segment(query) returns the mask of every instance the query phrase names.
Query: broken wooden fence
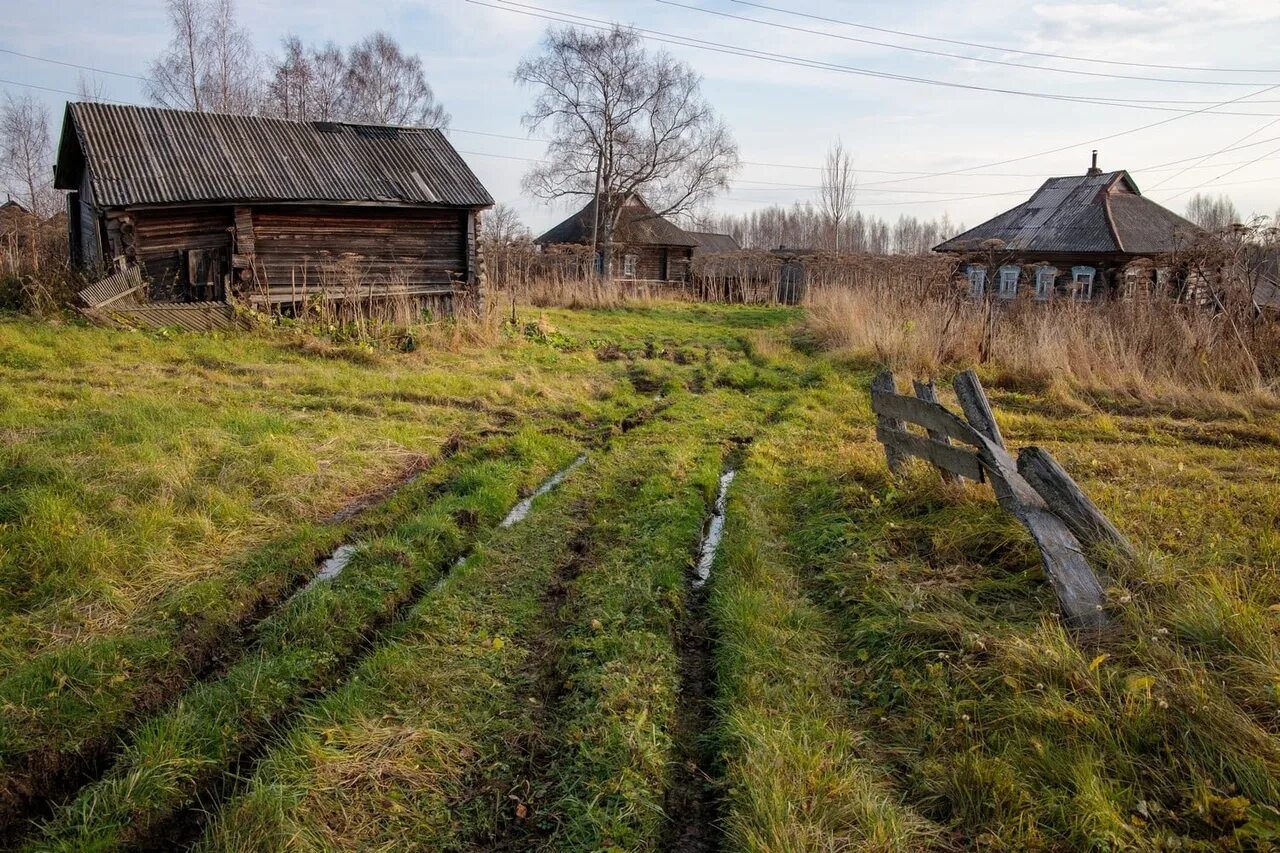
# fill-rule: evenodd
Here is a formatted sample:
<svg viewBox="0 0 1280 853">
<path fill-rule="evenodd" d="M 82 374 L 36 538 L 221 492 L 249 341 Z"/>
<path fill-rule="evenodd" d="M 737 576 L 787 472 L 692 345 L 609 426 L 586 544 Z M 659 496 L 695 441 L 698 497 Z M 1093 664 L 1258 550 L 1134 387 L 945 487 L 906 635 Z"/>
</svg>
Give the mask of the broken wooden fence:
<svg viewBox="0 0 1280 853">
<path fill-rule="evenodd" d="M 944 478 L 954 482 L 961 478 L 991 483 L 999 504 L 1027 528 L 1041 551 L 1043 568 L 1055 592 L 1065 621 L 1077 629 L 1098 630 L 1107 624 L 1104 588 L 1085 557 L 1086 547 L 1104 547 L 1132 556 L 1130 544 L 1047 451 L 1037 447 L 1024 448 L 1016 462 L 1007 450 L 982 385 L 971 370 L 958 375 L 953 383 L 965 420 L 939 404 L 933 383 L 915 382 L 915 397 L 898 394 L 892 372 L 879 373 L 871 385 L 872 408 L 877 417 L 876 436 L 884 446 L 888 465 L 896 474 L 909 457 L 922 458 L 939 469 Z M 926 435 L 907 432 L 907 422 L 923 427 Z"/>
</svg>

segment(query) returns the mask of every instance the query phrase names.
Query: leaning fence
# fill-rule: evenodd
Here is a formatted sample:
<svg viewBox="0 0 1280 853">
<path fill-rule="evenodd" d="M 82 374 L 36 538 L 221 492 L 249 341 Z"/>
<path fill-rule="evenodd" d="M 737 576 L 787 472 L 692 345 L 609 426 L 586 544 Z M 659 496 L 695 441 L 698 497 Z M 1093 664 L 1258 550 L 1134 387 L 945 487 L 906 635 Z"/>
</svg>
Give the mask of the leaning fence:
<svg viewBox="0 0 1280 853">
<path fill-rule="evenodd" d="M 894 375 L 887 370 L 876 377 L 871 386 L 871 406 L 877 418 L 876 432 L 891 471 L 900 472 L 908 458 L 920 458 L 936 467 L 945 479 L 954 482 L 964 479 L 991 484 L 999 505 L 1024 525 L 1041 551 L 1043 569 L 1056 595 L 1064 620 L 1074 628 L 1087 631 L 1103 630 L 1108 623 L 1103 585 L 1085 556 L 1090 550 L 1105 549 L 1132 556 L 1131 544 L 1047 451 L 1037 447 L 1025 447 L 1015 460 L 1008 451 L 981 383 L 971 370 L 955 377 L 954 388 L 964 414 L 964 419 L 939 404 L 933 382 L 914 382 L 915 397 L 897 393 Z M 910 432 L 908 423 L 923 429 L 923 433 Z"/>
</svg>

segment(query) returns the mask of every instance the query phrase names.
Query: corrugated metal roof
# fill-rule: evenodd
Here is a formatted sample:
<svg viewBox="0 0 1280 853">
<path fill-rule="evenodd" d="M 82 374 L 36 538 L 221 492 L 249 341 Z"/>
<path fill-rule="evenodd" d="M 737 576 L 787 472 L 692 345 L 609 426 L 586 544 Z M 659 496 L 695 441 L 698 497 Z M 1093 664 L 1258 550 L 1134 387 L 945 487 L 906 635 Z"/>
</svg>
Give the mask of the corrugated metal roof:
<svg viewBox="0 0 1280 853">
<path fill-rule="evenodd" d="M 697 251 L 708 253 L 725 253 L 741 251 L 741 247 L 737 240 L 731 235 L 722 233 L 693 231 L 684 232 L 698 241 Z"/>
<path fill-rule="evenodd" d="M 614 235 L 615 242 L 637 246 L 649 245 L 695 247 L 699 245 L 698 239 L 669 221 L 658 215 L 640 197 L 632 195 L 623 206 Z M 594 224 L 595 199 L 591 199 L 586 206 L 536 239 L 538 244 L 591 243 Z"/>
<path fill-rule="evenodd" d="M 74 139 L 88 171 L 96 204 L 103 207 L 220 201 L 331 202 L 374 202 L 475 207 L 491 205 L 494 200 L 439 130 L 310 122 L 95 103 L 68 103 L 56 179 L 58 188 L 77 188 L 79 159 L 69 145 Z"/>
<path fill-rule="evenodd" d="M 1120 171 L 1088 175 L 1051 178 L 1027 201 L 936 247 L 936 251 L 972 251 L 988 240 L 1001 240 L 1009 250 L 1054 253 L 1117 253 L 1152 254 L 1172 251 L 1181 234 L 1198 230 L 1193 224 L 1142 196 L 1127 172 Z"/>
</svg>

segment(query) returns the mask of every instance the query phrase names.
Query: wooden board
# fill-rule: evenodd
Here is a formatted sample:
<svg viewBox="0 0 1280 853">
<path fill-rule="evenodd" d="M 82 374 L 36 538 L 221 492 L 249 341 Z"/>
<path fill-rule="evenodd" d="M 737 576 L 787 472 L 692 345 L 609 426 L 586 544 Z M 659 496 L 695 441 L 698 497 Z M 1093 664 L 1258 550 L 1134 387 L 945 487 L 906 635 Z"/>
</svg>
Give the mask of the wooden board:
<svg viewBox="0 0 1280 853">
<path fill-rule="evenodd" d="M 976 453 L 939 442 L 928 437 L 911 434 L 904 431 L 877 426 L 876 438 L 887 447 L 891 446 L 902 455 L 921 458 L 950 473 L 979 482 L 984 480 L 984 469 Z"/>
<path fill-rule="evenodd" d="M 890 391 L 883 391 L 872 387 L 872 410 L 878 415 L 886 418 L 907 421 L 921 425 L 927 429 L 976 447 L 982 447 L 982 438 L 974 428 L 938 404 Z"/>
</svg>

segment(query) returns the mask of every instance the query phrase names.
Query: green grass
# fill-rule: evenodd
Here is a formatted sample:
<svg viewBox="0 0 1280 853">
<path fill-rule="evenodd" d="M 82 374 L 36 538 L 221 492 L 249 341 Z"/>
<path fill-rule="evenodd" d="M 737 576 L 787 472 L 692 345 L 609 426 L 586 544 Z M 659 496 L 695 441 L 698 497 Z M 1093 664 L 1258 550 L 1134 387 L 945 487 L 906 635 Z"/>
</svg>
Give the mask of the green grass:
<svg viewBox="0 0 1280 853">
<path fill-rule="evenodd" d="M 658 831 L 675 687 L 671 622 L 682 597 L 683 582 L 733 424 L 742 425 L 742 407 L 723 402 L 711 407 L 686 395 L 658 419 L 619 440 L 601 458 L 593 458 L 524 522 L 496 537 L 414 610 L 401 640 L 384 648 L 357 672 L 348 686 L 319 702 L 260 767 L 245 793 L 231 803 L 206 840 L 207 849 L 382 848 L 411 837 L 424 850 L 504 843 L 551 849 L 654 848 Z M 720 411 L 710 431 L 706 415 Z"/>
<path fill-rule="evenodd" d="M 299 592 L 261 626 L 259 640 L 247 656 L 219 680 L 194 687 L 172 711 L 145 725 L 106 777 L 87 787 L 49 823 L 31 846 L 41 850 L 105 849 L 155 837 L 192 805 L 203 790 L 229 784 L 218 777 L 261 742 L 294 706 L 308 695 L 331 686 L 345 664 L 371 638 L 369 633 L 440 575 L 507 513 L 518 491 L 529 491 L 575 453 L 564 440 L 527 432 L 494 441 L 431 472 L 433 496 L 424 506 L 404 510 L 405 520 L 383 534 L 362 541 L 349 566 L 333 581 L 316 583 Z"/>
<path fill-rule="evenodd" d="M 993 402 L 1010 446 L 1047 446 L 1139 548 L 1135 562 L 1102 560 L 1117 627 L 1087 645 L 1062 630 L 1032 542 L 983 487 L 948 488 L 923 467 L 891 478 L 875 438 L 865 390 L 874 365 L 827 357 L 795 338 L 797 310 L 660 303 L 605 311 L 526 310 L 496 343 L 386 355 L 283 333 L 212 336 L 127 333 L 0 321 L 0 803 L 25 818 L 26 786 L 76 780 L 79 756 L 120 755 L 64 801 L 27 841 L 33 849 L 117 849 L 148 843 L 207 807 L 206 849 L 662 849 L 691 815 L 673 798 L 691 748 L 708 752 L 724 850 L 1252 850 L 1278 843 L 1280 826 L 1280 416 L 1249 398 L 1185 395 L 1169 405 L 1098 391 L 1087 397 L 990 371 Z M 682 636 L 707 618 L 716 680 L 704 739 L 683 737 L 689 709 L 681 677 Z M 687 572 L 727 457 L 740 461 L 723 548 L 705 597 L 690 594 Z M 510 502 L 583 446 L 591 458 L 517 526 L 490 532 Z M 341 578 L 286 599 L 337 543 L 357 540 L 363 549 Z M 333 520 L 335 510 L 422 465 L 424 477 L 355 519 Z"/>
</svg>

